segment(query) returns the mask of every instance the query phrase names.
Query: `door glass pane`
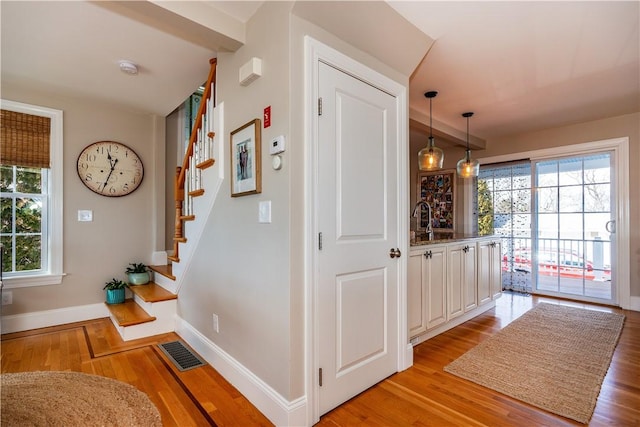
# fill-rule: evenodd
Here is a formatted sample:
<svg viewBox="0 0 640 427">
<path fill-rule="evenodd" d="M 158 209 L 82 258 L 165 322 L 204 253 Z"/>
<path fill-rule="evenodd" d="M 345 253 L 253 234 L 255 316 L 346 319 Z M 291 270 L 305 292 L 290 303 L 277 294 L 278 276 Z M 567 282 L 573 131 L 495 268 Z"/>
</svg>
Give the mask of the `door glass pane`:
<svg viewBox="0 0 640 427">
<path fill-rule="evenodd" d="M 502 236 L 502 271 L 503 289 L 525 292 L 531 292 L 531 166 L 528 161 L 523 163 L 517 163 L 492 167 L 483 167 L 480 173 L 477 190 L 478 228 L 480 233 L 489 230 L 493 233 Z"/>
<path fill-rule="evenodd" d="M 606 230 L 607 222 L 613 218 L 611 199 L 611 153 L 599 153 L 597 154 L 542 161 L 535 164 L 536 182 L 543 186 L 535 189 L 537 196 L 536 201 L 537 211 L 535 215 L 538 239 L 535 253 L 537 260 L 533 267 L 535 290 L 579 298 L 586 297 L 610 301 L 613 297 L 611 282 L 611 240 L 613 236 Z M 554 211 L 554 194 L 557 194 L 557 211 Z M 557 182 L 553 181 L 553 171 L 557 171 Z"/>
<path fill-rule="evenodd" d="M 549 188 L 538 188 L 536 192 L 537 198 L 537 204 L 538 212 L 558 212 L 558 191 L 556 187 L 551 187 Z"/>
<path fill-rule="evenodd" d="M 583 202 L 582 190 L 582 186 L 573 186 L 559 187 L 559 192 L 558 196 L 559 202 L 559 212 L 582 212 Z"/>
</svg>

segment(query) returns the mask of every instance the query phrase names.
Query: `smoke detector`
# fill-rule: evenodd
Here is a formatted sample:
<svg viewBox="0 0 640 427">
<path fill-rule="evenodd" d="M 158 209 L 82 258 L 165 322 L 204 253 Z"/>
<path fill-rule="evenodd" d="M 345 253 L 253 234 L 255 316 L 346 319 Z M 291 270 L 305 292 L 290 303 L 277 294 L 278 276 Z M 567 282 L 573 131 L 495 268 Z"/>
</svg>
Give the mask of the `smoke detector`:
<svg viewBox="0 0 640 427">
<path fill-rule="evenodd" d="M 132 75 L 136 75 L 138 73 L 138 69 L 137 65 L 130 61 L 126 60 L 120 60 L 118 63 L 121 71 L 128 74 Z"/>
</svg>

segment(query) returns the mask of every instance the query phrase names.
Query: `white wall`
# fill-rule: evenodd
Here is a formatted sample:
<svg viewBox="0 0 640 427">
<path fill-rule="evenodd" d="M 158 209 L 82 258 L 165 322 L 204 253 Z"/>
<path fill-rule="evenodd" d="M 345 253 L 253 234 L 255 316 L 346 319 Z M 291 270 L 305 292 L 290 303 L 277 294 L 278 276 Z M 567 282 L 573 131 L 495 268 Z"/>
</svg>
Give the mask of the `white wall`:
<svg viewBox="0 0 640 427">
<path fill-rule="evenodd" d="M 289 397 L 290 301 L 290 246 L 290 168 L 288 152 L 284 154 L 284 167 L 279 171 L 272 170 L 267 141 L 281 134 L 286 136 L 288 148 L 300 142 L 289 139 L 289 2 L 266 2 L 247 24 L 246 44 L 235 53 L 219 53 L 217 71 L 218 90 L 217 103 L 225 102 L 225 127 L 227 134 L 216 137 L 215 144 L 223 144 L 227 155 L 229 150 L 229 133 L 255 118 L 262 119 L 264 107 L 271 105 L 272 127 L 262 130 L 262 194 L 234 198 L 230 197 L 229 171 L 221 189 L 190 268 L 187 272 L 178 301 L 178 315 L 283 396 Z M 263 76 L 245 88 L 238 83 L 238 69 L 254 56 L 263 60 Z M 258 224 L 258 202 L 270 199 L 272 207 L 272 224 Z M 215 312 L 219 317 L 219 334 L 213 331 L 212 316 Z M 228 157 L 216 161 L 230 162 Z"/>
<path fill-rule="evenodd" d="M 157 122 L 165 119 L 146 114 L 142 114 L 126 111 L 121 107 L 83 99 L 71 98 L 59 94 L 38 92 L 29 87 L 12 86 L 2 83 L 2 98 L 62 110 L 64 115 L 63 141 L 64 177 L 64 256 L 63 271 L 67 274 L 60 285 L 13 289 L 13 305 L 2 306 L 2 315 L 9 315 L 100 303 L 104 301 L 103 283 L 114 277 L 125 279 L 124 268 L 131 262 L 146 262 L 153 249 L 153 239 L 157 223 L 151 220 L 154 216 L 153 194 L 156 190 L 154 180 L 156 169 L 154 157 L 154 137 L 157 133 Z M 77 157 L 84 147 L 99 140 L 111 140 L 125 143 L 139 154 L 145 167 L 145 175 L 141 186 L 127 197 L 109 198 L 95 194 L 82 184 L 76 172 Z M 77 213 L 79 209 L 93 210 L 93 222 L 77 222 Z"/>
</svg>

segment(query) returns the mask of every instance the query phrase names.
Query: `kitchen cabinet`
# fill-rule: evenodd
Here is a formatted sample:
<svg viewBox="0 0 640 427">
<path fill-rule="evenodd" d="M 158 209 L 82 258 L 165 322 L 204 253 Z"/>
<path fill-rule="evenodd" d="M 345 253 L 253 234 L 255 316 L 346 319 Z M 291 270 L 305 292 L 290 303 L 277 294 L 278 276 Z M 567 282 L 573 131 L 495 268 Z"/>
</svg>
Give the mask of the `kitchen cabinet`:
<svg viewBox="0 0 640 427">
<path fill-rule="evenodd" d="M 449 266 L 447 275 L 448 279 L 448 318 L 452 319 L 465 313 L 477 307 L 477 274 L 476 246 L 475 242 L 462 242 L 448 246 L 448 264 Z"/>
<path fill-rule="evenodd" d="M 441 333 L 470 319 L 495 306 L 495 299 L 501 295 L 501 251 L 499 238 L 471 236 L 466 235 L 459 237 L 442 238 L 435 241 L 412 241 L 408 262 L 408 323 L 409 335 L 414 345 Z"/>
<path fill-rule="evenodd" d="M 499 239 L 486 239 L 478 242 L 478 304 L 481 305 L 485 304 L 500 297 L 502 292 L 501 261 L 502 254 L 501 249 L 501 243 Z"/>
<path fill-rule="evenodd" d="M 420 249 L 411 251 L 408 262 L 408 314 L 409 336 L 414 337 L 446 322 L 447 318 L 447 288 L 446 265 L 446 246 L 428 246 Z"/>
</svg>

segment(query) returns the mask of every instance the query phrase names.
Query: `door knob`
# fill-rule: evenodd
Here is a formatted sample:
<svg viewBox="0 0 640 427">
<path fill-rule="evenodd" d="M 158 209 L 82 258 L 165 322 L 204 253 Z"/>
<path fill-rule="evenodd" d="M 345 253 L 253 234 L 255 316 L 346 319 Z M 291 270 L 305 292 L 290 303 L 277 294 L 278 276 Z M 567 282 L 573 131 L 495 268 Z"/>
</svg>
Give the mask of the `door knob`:
<svg viewBox="0 0 640 427">
<path fill-rule="evenodd" d="M 398 249 L 400 248 L 391 248 L 390 253 L 389 251 L 389 256 L 392 258 L 401 257 L 401 251 Z"/>
</svg>

